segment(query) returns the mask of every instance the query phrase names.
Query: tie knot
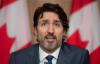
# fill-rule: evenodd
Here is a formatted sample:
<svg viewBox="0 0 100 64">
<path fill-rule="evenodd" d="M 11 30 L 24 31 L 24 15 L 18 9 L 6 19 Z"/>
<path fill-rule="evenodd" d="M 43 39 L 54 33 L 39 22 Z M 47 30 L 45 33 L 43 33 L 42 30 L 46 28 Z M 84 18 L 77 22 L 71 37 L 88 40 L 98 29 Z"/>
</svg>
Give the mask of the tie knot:
<svg viewBox="0 0 100 64">
<path fill-rule="evenodd" d="M 53 61 L 52 60 L 54 57 L 51 55 L 49 55 L 45 58 L 49 61 Z"/>
</svg>

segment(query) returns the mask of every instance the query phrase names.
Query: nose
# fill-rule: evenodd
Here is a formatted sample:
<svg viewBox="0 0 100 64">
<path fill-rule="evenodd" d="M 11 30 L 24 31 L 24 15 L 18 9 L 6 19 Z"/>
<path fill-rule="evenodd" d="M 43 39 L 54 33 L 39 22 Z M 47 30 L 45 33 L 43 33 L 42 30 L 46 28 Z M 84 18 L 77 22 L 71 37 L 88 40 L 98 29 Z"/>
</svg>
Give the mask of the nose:
<svg viewBox="0 0 100 64">
<path fill-rule="evenodd" d="M 52 33 L 53 34 L 54 33 L 54 29 L 53 25 L 49 25 L 48 29 L 48 33 Z"/>
</svg>

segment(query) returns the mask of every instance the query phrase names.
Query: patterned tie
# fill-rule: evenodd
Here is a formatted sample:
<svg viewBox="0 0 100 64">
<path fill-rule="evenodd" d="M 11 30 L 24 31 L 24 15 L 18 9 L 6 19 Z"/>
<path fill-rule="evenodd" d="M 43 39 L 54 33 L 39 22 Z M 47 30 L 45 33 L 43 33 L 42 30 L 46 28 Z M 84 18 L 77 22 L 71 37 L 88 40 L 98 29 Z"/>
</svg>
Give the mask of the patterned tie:
<svg viewBox="0 0 100 64">
<path fill-rule="evenodd" d="M 48 60 L 48 64 L 52 64 L 52 60 L 54 57 L 50 55 L 49 55 L 45 58 Z"/>
</svg>

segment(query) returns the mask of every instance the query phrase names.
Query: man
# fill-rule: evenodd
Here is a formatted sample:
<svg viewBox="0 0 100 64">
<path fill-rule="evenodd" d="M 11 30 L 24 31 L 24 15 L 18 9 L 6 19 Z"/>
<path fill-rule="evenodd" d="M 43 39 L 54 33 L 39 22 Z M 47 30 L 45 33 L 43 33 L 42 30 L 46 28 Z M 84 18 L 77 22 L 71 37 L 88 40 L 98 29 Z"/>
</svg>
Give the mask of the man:
<svg viewBox="0 0 100 64">
<path fill-rule="evenodd" d="M 10 64 L 89 64 L 89 55 L 88 51 L 74 46 L 72 46 L 66 43 L 64 43 L 64 36 L 66 32 L 67 32 L 69 27 L 68 24 L 67 16 L 66 15 L 62 8 L 57 4 L 45 3 L 46 4 L 42 4 L 44 5 L 36 9 L 33 20 L 34 22 L 35 33 L 37 37 L 37 40 L 38 44 L 33 45 L 26 49 L 15 52 L 11 55 Z"/>
</svg>

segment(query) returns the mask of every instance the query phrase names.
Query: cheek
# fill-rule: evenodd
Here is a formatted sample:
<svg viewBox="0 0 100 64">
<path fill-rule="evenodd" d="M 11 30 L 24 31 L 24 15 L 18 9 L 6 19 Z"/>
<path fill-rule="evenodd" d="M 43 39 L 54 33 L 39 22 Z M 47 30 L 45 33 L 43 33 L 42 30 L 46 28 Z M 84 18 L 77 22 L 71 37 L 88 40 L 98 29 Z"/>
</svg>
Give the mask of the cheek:
<svg viewBox="0 0 100 64">
<path fill-rule="evenodd" d="M 57 35 L 57 40 L 62 40 L 63 36 L 64 35 L 59 34 L 61 35 Z"/>
<path fill-rule="evenodd" d="M 41 32 L 38 32 L 37 35 L 37 39 L 39 42 L 43 42 L 44 38 L 45 35 Z"/>
<path fill-rule="evenodd" d="M 46 30 L 40 28 L 39 30 L 38 28 L 37 35 L 37 39 L 42 42 L 43 41 L 45 36 L 46 36 Z"/>
<path fill-rule="evenodd" d="M 57 31 L 56 34 L 57 40 L 62 40 L 64 33 L 62 29 L 61 31 Z"/>
<path fill-rule="evenodd" d="M 46 29 L 40 28 L 39 28 L 37 32 L 37 35 L 44 36 L 45 36 L 46 33 Z"/>
</svg>

